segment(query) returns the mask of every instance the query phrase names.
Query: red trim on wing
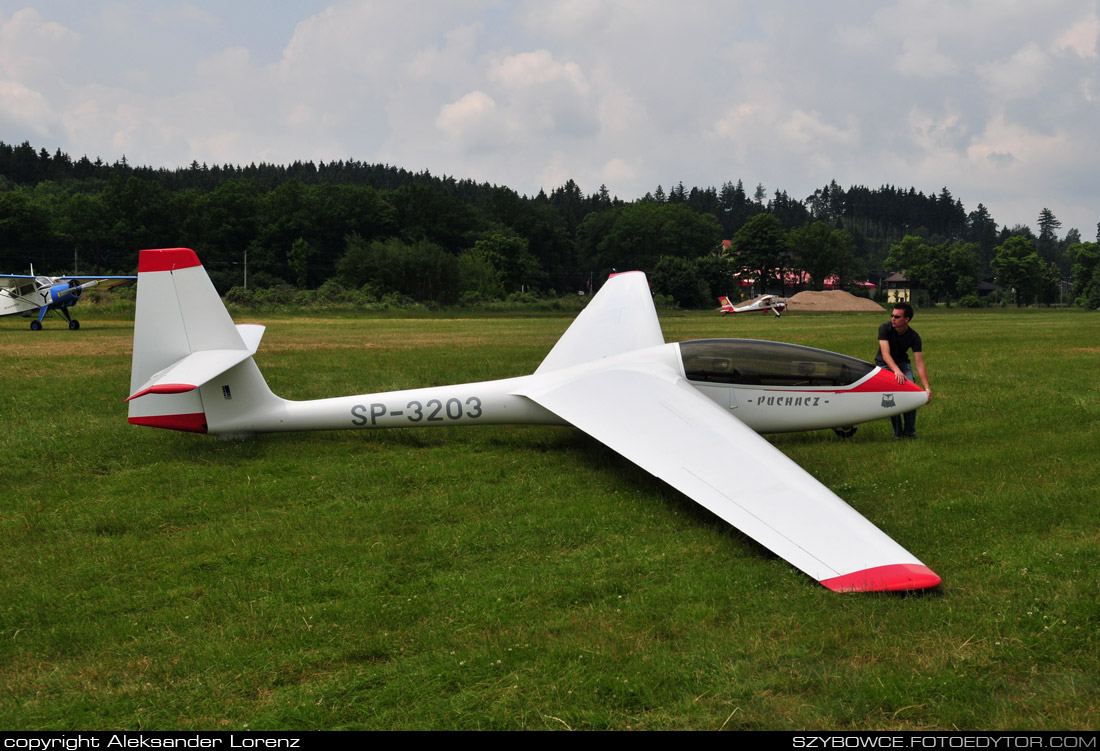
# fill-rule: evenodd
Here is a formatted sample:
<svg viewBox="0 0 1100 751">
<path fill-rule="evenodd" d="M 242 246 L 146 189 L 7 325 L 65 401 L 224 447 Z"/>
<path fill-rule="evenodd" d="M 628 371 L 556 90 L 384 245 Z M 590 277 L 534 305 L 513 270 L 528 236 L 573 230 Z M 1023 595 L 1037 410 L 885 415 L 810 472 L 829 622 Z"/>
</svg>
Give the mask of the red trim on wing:
<svg viewBox="0 0 1100 751">
<path fill-rule="evenodd" d="M 141 250 L 139 256 L 139 273 L 177 270 L 201 265 L 193 250 L 186 248 L 170 248 L 168 249 L 151 249 Z"/>
<path fill-rule="evenodd" d="M 138 392 L 124 400 L 127 402 L 148 394 L 175 394 L 187 392 L 193 390 L 198 387 L 191 384 L 159 384 Z"/>
<path fill-rule="evenodd" d="M 832 590 L 838 592 L 887 591 L 898 591 L 922 589 L 938 586 L 941 582 L 941 578 L 927 567 L 919 564 L 894 564 L 871 568 L 824 580 L 819 583 Z"/>
<path fill-rule="evenodd" d="M 189 432 L 207 433 L 207 425 L 205 413 L 193 413 L 191 414 L 159 415 L 127 418 L 130 424 Z"/>
<path fill-rule="evenodd" d="M 640 271 L 635 270 L 635 271 L 616 272 L 609 274 L 608 279 L 621 275 L 628 274 L 645 273 Z"/>
</svg>

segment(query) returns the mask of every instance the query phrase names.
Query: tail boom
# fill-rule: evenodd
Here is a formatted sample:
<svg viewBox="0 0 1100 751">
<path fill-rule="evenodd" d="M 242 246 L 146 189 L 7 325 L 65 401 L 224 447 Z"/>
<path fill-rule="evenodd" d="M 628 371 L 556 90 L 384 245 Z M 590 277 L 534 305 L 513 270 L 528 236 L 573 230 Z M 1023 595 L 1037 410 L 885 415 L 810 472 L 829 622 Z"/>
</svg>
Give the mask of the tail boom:
<svg viewBox="0 0 1100 751">
<path fill-rule="evenodd" d="M 269 432 L 474 424 L 566 424 L 560 418 L 515 392 L 524 378 L 295 402 L 273 394 L 252 358 L 263 334 L 263 326 L 234 324 L 193 250 L 177 248 L 142 251 L 139 262 L 138 291 L 128 418 L 131 424 L 215 435 L 238 436 Z"/>
</svg>

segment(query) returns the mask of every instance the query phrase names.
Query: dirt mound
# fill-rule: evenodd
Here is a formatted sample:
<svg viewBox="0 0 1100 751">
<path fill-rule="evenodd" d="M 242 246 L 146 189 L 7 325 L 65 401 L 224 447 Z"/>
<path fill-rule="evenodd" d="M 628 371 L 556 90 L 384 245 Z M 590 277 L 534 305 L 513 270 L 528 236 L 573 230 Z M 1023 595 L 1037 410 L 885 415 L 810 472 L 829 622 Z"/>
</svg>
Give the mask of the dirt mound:
<svg viewBox="0 0 1100 751">
<path fill-rule="evenodd" d="M 848 292 L 841 290 L 831 290 L 829 291 L 804 291 L 786 299 L 789 311 L 828 312 L 884 312 L 884 308 L 870 299 L 855 296 Z"/>
</svg>

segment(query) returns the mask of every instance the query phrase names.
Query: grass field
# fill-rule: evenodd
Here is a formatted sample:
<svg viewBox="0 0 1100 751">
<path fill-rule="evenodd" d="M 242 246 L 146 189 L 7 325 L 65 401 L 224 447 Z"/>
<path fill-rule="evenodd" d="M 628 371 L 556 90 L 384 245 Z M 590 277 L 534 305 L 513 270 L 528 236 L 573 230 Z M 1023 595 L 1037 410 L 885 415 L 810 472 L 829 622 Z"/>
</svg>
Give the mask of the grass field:
<svg viewBox="0 0 1100 751">
<path fill-rule="evenodd" d="M 885 420 L 865 425 L 846 443 L 828 431 L 774 436 L 770 440 L 942 576 L 940 589 L 917 595 L 835 595 L 585 435 L 569 428 L 491 427 L 276 435 L 238 442 L 130 426 L 125 422 L 132 323 L 90 311 L 74 333 L 54 321 L 33 335 L 22 318 L 0 320 L 0 729 L 283 729 L 330 728 L 405 729 L 1084 729 L 1100 727 L 1100 469 L 1100 315 L 1071 311 L 917 312 L 936 398 L 918 417 L 919 440 L 895 442 Z M 277 394 L 300 399 L 520 375 L 532 371 L 570 321 L 568 317 L 453 319 L 264 317 L 237 317 L 269 325 L 257 361 Z M 774 338 L 871 358 L 879 315 L 847 314 L 724 318 L 711 314 L 667 314 L 662 319 L 667 340 L 724 336 Z"/>
</svg>

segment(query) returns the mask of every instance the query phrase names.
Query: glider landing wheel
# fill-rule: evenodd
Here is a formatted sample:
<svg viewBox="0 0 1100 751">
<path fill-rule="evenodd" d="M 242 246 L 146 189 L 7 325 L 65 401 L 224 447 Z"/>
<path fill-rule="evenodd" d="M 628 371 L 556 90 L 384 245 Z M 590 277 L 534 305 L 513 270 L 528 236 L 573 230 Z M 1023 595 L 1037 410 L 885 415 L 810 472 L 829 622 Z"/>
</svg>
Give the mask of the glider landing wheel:
<svg viewBox="0 0 1100 751">
<path fill-rule="evenodd" d="M 75 319 L 70 320 L 68 325 L 70 330 L 79 330 L 80 326 L 79 321 Z"/>
<path fill-rule="evenodd" d="M 30 327 L 32 331 L 39 331 L 43 328 L 39 321 L 35 320 L 30 323 Z"/>
<path fill-rule="evenodd" d="M 841 427 L 833 428 L 834 431 L 840 438 L 845 439 L 852 437 L 857 432 L 858 426 L 847 426 L 845 427 Z"/>
</svg>

